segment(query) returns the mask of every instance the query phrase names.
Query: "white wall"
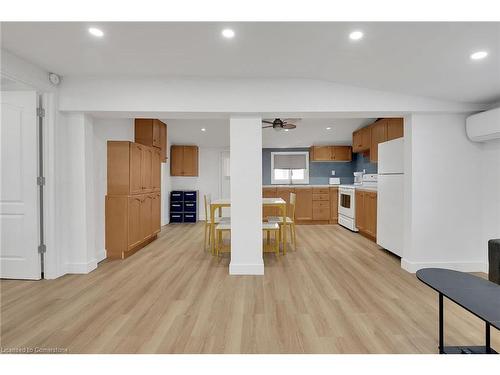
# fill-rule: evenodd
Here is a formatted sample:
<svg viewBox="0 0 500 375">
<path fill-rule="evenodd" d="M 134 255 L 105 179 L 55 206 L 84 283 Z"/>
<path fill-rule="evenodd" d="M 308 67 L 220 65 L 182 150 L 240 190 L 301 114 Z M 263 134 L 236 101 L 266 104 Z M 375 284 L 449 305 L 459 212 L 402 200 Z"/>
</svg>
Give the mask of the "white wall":
<svg viewBox="0 0 500 375">
<path fill-rule="evenodd" d="M 496 239 L 500 238 L 500 140 L 485 142 L 481 144 L 482 153 L 481 158 L 481 179 L 480 181 L 483 213 L 482 216 L 482 231 L 481 244 L 482 248 L 486 248 L 488 239 Z"/>
<path fill-rule="evenodd" d="M 405 180 L 405 205 L 408 209 L 405 225 L 405 244 L 402 267 L 412 272 L 424 267 L 441 267 L 467 271 L 486 271 L 486 249 L 481 239 L 482 206 L 481 185 L 484 180 L 480 169 L 482 153 L 481 145 L 470 141 L 465 135 L 465 116 L 456 114 L 442 115 L 413 114 L 411 118 L 411 132 L 405 135 L 405 147 L 410 148 L 411 160 L 406 160 Z"/>
<path fill-rule="evenodd" d="M 95 247 L 97 260 L 100 261 L 106 257 L 105 246 L 105 196 L 107 193 L 107 141 L 112 140 L 134 141 L 134 123 L 132 119 L 94 119 L 93 130 L 94 173 L 94 185 L 95 193 L 94 197 L 95 215 Z"/>
<path fill-rule="evenodd" d="M 205 220 L 204 202 L 203 198 L 204 194 L 210 194 L 213 201 L 220 198 L 221 190 L 221 153 L 228 150 L 225 148 L 209 148 L 199 147 L 199 177 L 170 177 L 171 183 L 171 190 L 198 190 L 199 193 L 198 210 L 199 215 L 197 220 Z"/>
</svg>

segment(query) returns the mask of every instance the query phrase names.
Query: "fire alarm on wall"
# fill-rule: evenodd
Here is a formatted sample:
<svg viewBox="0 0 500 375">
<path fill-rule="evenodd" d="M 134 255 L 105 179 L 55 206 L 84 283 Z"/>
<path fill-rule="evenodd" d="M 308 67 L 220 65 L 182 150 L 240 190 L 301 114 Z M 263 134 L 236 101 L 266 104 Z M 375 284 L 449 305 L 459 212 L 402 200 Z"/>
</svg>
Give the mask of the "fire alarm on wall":
<svg viewBox="0 0 500 375">
<path fill-rule="evenodd" d="M 49 73 L 49 81 L 54 85 L 58 85 L 60 83 L 60 79 L 59 75 L 58 75 L 54 73 Z"/>
</svg>

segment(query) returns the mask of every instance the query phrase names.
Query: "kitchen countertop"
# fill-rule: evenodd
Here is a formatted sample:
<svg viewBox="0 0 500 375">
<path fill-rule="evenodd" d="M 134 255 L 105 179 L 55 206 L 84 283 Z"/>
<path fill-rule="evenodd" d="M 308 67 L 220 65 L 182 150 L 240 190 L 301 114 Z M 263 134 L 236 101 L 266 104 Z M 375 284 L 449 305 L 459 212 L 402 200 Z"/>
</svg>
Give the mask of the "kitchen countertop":
<svg viewBox="0 0 500 375">
<path fill-rule="evenodd" d="M 373 191 L 377 192 L 377 186 L 365 185 L 343 184 L 339 186 L 345 188 L 352 188 L 356 190 L 365 191 Z"/>
</svg>

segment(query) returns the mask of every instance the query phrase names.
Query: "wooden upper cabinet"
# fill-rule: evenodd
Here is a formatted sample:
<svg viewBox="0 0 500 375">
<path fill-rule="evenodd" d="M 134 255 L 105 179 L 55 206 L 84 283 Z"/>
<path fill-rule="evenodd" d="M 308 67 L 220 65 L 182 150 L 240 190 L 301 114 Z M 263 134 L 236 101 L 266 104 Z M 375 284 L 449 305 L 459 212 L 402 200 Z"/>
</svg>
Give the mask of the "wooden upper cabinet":
<svg viewBox="0 0 500 375">
<path fill-rule="evenodd" d="M 296 198 L 296 209 L 295 216 L 297 220 L 302 220 L 304 221 L 313 219 L 313 202 L 312 198 L 313 192 L 312 188 L 295 188 Z"/>
<path fill-rule="evenodd" d="M 130 161 L 129 165 L 130 177 L 130 194 L 139 194 L 143 192 L 143 187 L 141 174 L 142 164 L 142 146 L 135 143 L 130 143 Z M 108 190 L 108 194 L 112 194 Z M 123 161 L 124 165 L 126 163 Z"/>
<path fill-rule="evenodd" d="M 171 147 L 171 170 L 170 172 L 171 176 L 198 176 L 198 146 L 187 146 L 175 145 Z"/>
<path fill-rule="evenodd" d="M 335 161 L 352 161 L 352 148 L 349 146 L 332 146 L 332 160 Z"/>
<path fill-rule="evenodd" d="M 135 119 L 135 142 L 151 147 L 155 147 L 161 149 L 161 161 L 166 161 L 166 150 L 167 138 L 166 124 L 156 119 Z"/>
<path fill-rule="evenodd" d="M 141 177 L 142 189 L 144 193 L 153 191 L 152 180 L 152 155 L 153 153 L 151 148 L 147 147 L 141 147 L 142 152 L 141 165 Z"/>
<path fill-rule="evenodd" d="M 352 161 L 352 150 L 351 146 L 311 146 L 310 151 L 310 157 L 311 161 Z"/>
<path fill-rule="evenodd" d="M 352 151 L 356 153 L 362 151 L 362 138 L 361 129 L 353 132 L 352 137 Z"/>
<path fill-rule="evenodd" d="M 312 146 L 310 149 L 310 155 L 311 161 L 331 161 L 332 159 L 331 147 L 329 146 Z"/>
<path fill-rule="evenodd" d="M 387 135 L 388 119 L 381 119 L 374 123 L 371 127 L 371 136 L 370 159 L 371 162 L 378 162 L 378 144 L 387 141 Z"/>
<path fill-rule="evenodd" d="M 403 118 L 390 118 L 389 120 L 388 118 L 387 131 L 387 141 L 403 137 L 404 135 L 404 122 Z"/>
<path fill-rule="evenodd" d="M 367 151 L 370 149 L 371 143 L 371 131 L 370 127 L 364 127 L 364 128 L 357 130 L 353 133 L 353 141 L 352 152 L 356 152 L 354 153 Z"/>
</svg>

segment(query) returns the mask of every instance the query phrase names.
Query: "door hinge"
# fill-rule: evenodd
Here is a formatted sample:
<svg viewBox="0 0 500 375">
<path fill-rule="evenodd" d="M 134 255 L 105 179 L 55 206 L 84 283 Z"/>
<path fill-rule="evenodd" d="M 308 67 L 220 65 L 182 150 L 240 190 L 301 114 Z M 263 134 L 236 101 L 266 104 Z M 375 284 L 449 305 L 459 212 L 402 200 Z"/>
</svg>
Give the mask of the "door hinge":
<svg viewBox="0 0 500 375">
<path fill-rule="evenodd" d="M 42 119 L 45 115 L 45 109 L 40 107 L 38 108 L 37 109 L 37 115 L 38 117 L 42 117 Z"/>
<path fill-rule="evenodd" d="M 37 177 L 37 185 L 42 186 L 46 185 L 45 184 L 45 177 L 41 176 Z"/>
<path fill-rule="evenodd" d="M 38 251 L 40 254 L 44 254 L 46 251 L 46 245 L 44 244 L 40 244 L 38 247 Z"/>
</svg>

